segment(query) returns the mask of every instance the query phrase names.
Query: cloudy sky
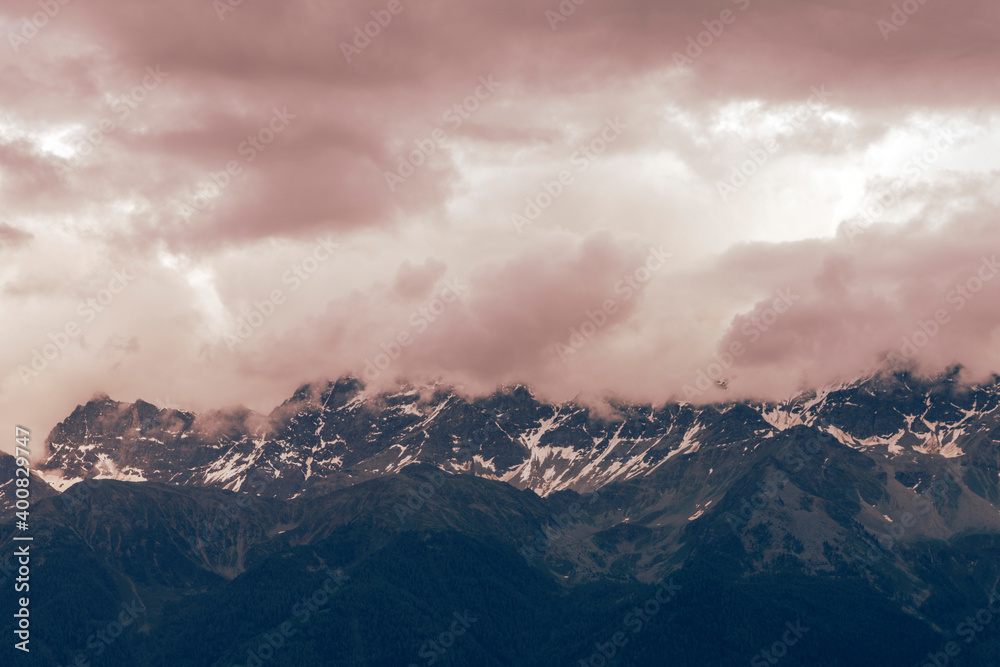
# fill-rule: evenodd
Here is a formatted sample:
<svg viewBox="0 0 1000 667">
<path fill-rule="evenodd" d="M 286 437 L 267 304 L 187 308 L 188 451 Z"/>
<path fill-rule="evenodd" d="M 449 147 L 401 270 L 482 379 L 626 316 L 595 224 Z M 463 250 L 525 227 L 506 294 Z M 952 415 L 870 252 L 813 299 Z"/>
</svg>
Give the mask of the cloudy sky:
<svg viewBox="0 0 1000 667">
<path fill-rule="evenodd" d="M 904 362 L 930 373 L 961 363 L 974 380 L 1000 367 L 997 167 L 1000 160 L 1000 6 L 996 2 L 700 0 L 405 0 L 343 1 L 178 0 L 126 3 L 103 0 L 5 0 L 0 10 L 0 259 L 0 418 L 43 433 L 96 392 L 198 410 L 241 404 L 267 412 L 304 382 L 355 373 L 374 386 L 405 378 L 453 381 L 474 392 L 522 381 L 553 400 L 609 394 L 644 401 L 754 396 L 771 399 Z"/>
</svg>

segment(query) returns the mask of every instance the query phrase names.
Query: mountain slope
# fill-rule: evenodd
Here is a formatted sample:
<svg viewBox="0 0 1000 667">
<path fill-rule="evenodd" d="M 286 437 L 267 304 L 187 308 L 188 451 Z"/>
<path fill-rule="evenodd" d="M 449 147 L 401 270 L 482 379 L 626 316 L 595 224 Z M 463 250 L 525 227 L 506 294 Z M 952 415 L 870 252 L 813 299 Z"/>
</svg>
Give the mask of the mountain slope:
<svg viewBox="0 0 1000 667">
<path fill-rule="evenodd" d="M 64 665 L 81 656 L 99 665 L 245 665 L 287 622 L 291 631 L 265 662 L 276 665 L 577 665 L 605 653 L 608 665 L 745 665 L 795 626 L 800 632 L 783 665 L 911 665 L 946 643 L 963 614 L 975 613 L 1000 575 L 997 537 L 971 536 L 946 542 L 908 535 L 874 578 L 865 567 L 848 565 L 820 571 L 779 540 L 762 549 L 756 525 L 777 524 L 790 504 L 784 495 L 756 511 L 758 523 L 733 531 L 724 517 L 727 505 L 658 539 L 655 517 L 619 521 L 620 499 L 631 494 L 616 483 L 595 497 L 563 492 L 544 498 L 497 481 L 412 468 L 307 500 L 279 501 L 212 489 L 102 480 L 91 483 L 85 500 L 48 499 L 39 504 L 33 576 L 34 620 L 39 628 L 32 665 Z M 842 518 L 827 513 L 839 497 L 809 493 L 820 525 L 848 526 L 864 509 L 845 500 Z M 734 477 L 725 496 L 739 496 L 780 460 L 762 452 L 759 462 Z M 996 628 L 986 628 L 953 664 L 974 666 L 977 654 L 998 649 Z M 847 453 L 827 466 L 864 482 L 862 457 L 835 442 L 829 447 Z M 114 642 L 97 639 L 125 606 L 137 616 Z M 232 518 L 220 535 L 199 541 L 185 538 L 216 517 L 231 514 Z M 644 583 L 616 564 L 623 559 L 658 561 Z M 402 518 L 398 511 L 424 483 L 435 488 L 424 504 Z M 915 577 L 912 594 L 885 586 L 895 578 Z M 783 482 L 784 494 L 808 485 L 809 475 Z M 673 541 L 677 557 L 658 558 Z M 0 546 L 0 560 L 15 547 L 8 541 Z M 463 632 L 439 643 L 439 637 L 459 628 Z"/>
</svg>

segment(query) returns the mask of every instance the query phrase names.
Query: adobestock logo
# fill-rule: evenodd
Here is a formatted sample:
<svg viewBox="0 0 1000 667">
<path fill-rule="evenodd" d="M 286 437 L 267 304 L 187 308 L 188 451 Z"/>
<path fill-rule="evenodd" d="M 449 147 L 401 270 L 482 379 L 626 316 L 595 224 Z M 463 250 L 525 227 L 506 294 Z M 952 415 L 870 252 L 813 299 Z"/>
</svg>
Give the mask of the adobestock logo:
<svg viewBox="0 0 1000 667">
<path fill-rule="evenodd" d="M 229 160 L 220 171 L 209 171 L 208 179 L 200 184 L 196 193 L 187 204 L 181 203 L 179 213 L 187 219 L 210 208 L 212 201 L 219 197 L 231 184 L 235 177 L 243 173 L 243 166 L 236 160 Z M 290 124 L 298 116 L 287 111 L 287 107 L 278 108 L 274 106 L 270 120 L 255 132 L 247 135 L 246 139 L 237 146 L 236 152 L 243 157 L 247 164 L 252 163 Z"/>
<path fill-rule="evenodd" d="M 728 197 L 738 189 L 744 186 L 757 171 L 767 163 L 772 155 L 780 151 L 776 139 L 772 138 L 763 142 L 761 146 L 748 149 L 747 154 L 748 158 L 732 168 L 728 181 L 720 181 L 716 183 L 717 190 L 723 202 L 727 201 Z"/>
<path fill-rule="evenodd" d="M 716 386 L 724 386 L 727 373 L 748 350 L 748 346 L 755 343 L 777 322 L 781 315 L 787 312 L 801 297 L 793 293 L 790 288 L 776 290 L 774 299 L 769 307 L 746 317 L 746 322 L 738 329 L 741 336 L 747 340 L 746 344 L 739 340 L 731 341 L 726 349 L 713 355 L 713 361 L 698 371 L 693 385 L 685 384 L 682 388 L 686 400 L 690 401 L 700 397 L 703 393 Z"/>
<path fill-rule="evenodd" d="M 443 472 L 437 471 L 435 473 L 424 476 L 427 481 L 414 488 L 407 489 L 406 498 L 406 504 L 395 503 L 394 509 L 401 525 L 405 524 L 407 517 L 422 509 L 427 501 L 434 496 L 438 489 L 445 484 L 445 476 Z"/>
<path fill-rule="evenodd" d="M 511 222 L 515 230 L 520 234 L 526 226 L 533 224 L 575 181 L 574 173 L 568 169 L 563 169 L 554 178 L 542 182 L 540 191 L 534 195 L 525 198 L 525 206 L 521 213 L 511 214 Z M 570 158 L 571 163 L 577 168 L 578 173 L 583 173 L 620 137 L 625 127 L 629 127 L 616 117 L 615 119 L 606 119 L 604 127 L 599 134 L 577 149 Z"/>
<path fill-rule="evenodd" d="M 76 320 L 69 320 L 61 329 L 48 334 L 49 341 L 40 347 L 32 350 L 32 356 L 29 366 L 19 365 L 17 371 L 22 382 L 26 387 L 33 378 L 39 376 L 53 361 L 57 360 L 68 347 L 71 340 L 81 335 L 83 330 L 82 324 Z M 100 313 L 104 312 L 135 278 L 127 269 L 112 271 L 112 277 L 108 282 L 106 287 L 77 305 L 76 313 L 80 316 L 83 324 L 89 324 L 95 320 Z"/>
<path fill-rule="evenodd" d="M 92 652 L 93 656 L 99 657 L 124 633 L 126 629 L 133 625 L 147 610 L 142 601 L 137 598 L 130 603 L 120 603 L 121 610 L 115 619 L 107 623 L 104 628 L 88 637 L 85 649 L 81 649 L 75 656 L 72 662 L 65 667 L 90 667 L 92 663 L 88 657 L 87 651 Z"/>
<path fill-rule="evenodd" d="M 794 622 L 786 622 L 785 627 L 787 628 L 779 640 L 775 642 L 769 647 L 763 649 L 751 659 L 751 667 L 764 667 L 775 664 L 788 653 L 789 648 L 795 645 L 811 629 L 802 625 L 801 619 Z"/>
<path fill-rule="evenodd" d="M 418 657 L 425 659 L 425 665 L 430 666 L 436 664 L 441 657 L 456 643 L 457 638 L 465 634 L 478 619 L 467 610 L 463 613 L 454 612 L 452 616 L 455 620 L 450 624 L 449 629 L 443 632 L 433 640 L 425 641 L 418 651 Z M 420 667 L 417 663 L 412 663 L 407 667 Z"/>
<path fill-rule="evenodd" d="M 745 186 L 753 176 L 769 162 L 772 156 L 779 152 L 781 147 L 774 137 L 763 142 L 761 147 L 750 148 L 747 153 L 748 157 L 733 167 L 727 180 L 718 181 L 716 186 L 723 203 L 739 189 Z M 823 112 L 831 94 L 824 84 L 818 87 L 812 86 L 810 90 L 812 94 L 800 105 L 792 116 L 778 127 L 778 134 L 790 134 L 801 129 L 812 115 Z"/>
<path fill-rule="evenodd" d="M 394 16 L 401 14 L 404 8 L 400 0 L 390 0 L 384 9 L 369 11 L 373 20 L 354 27 L 354 37 L 352 43 L 341 41 L 339 45 L 346 62 L 350 65 L 353 57 L 361 54 L 372 42 L 376 38 L 392 23 Z"/>
<path fill-rule="evenodd" d="M 160 65 L 145 67 L 146 74 L 141 82 L 115 101 L 111 109 L 117 118 L 104 117 L 98 122 L 96 127 L 84 132 L 83 137 L 75 147 L 75 151 L 67 160 L 68 165 L 58 162 L 53 166 L 56 173 L 63 176 L 83 164 L 83 158 L 87 157 L 103 144 L 104 139 L 122 125 L 141 104 L 171 74 L 161 70 Z"/>
<path fill-rule="evenodd" d="M 901 177 L 881 189 L 864 204 L 861 211 L 862 222 L 853 222 L 846 227 L 847 237 L 851 243 L 890 209 L 899 203 L 906 192 L 907 187 L 924 174 L 949 148 L 954 147 L 956 139 L 956 130 L 940 129 L 933 143 L 922 151 L 914 155 L 903 165 Z"/>
<path fill-rule="evenodd" d="M 734 534 L 739 535 L 741 530 L 745 527 L 758 511 L 769 504 L 779 493 L 789 481 L 788 476 L 780 470 L 771 472 L 766 480 L 757 483 L 758 492 L 743 500 L 738 510 L 738 516 L 726 511 L 725 517 L 727 522 Z"/>
<path fill-rule="evenodd" d="M 660 583 L 654 595 L 628 613 L 623 620 L 623 624 L 629 628 L 634 636 L 639 634 L 668 603 L 674 600 L 683 587 L 673 583 L 673 580 L 665 580 Z M 604 667 L 610 664 L 611 660 L 618 656 L 630 640 L 625 631 L 617 631 L 605 643 L 595 642 L 595 652 L 585 659 L 581 659 L 578 663 L 580 667 Z"/>
<path fill-rule="evenodd" d="M 447 309 L 449 305 L 455 303 L 469 287 L 457 279 L 447 279 L 444 287 L 436 297 L 412 313 L 408 321 L 410 325 L 403 329 L 391 340 L 380 344 L 381 352 L 375 355 L 373 359 L 366 359 L 363 372 L 364 378 L 370 382 L 376 379 L 402 356 L 404 349 L 410 347 L 420 335 L 426 332 L 430 327 Z"/>
<path fill-rule="evenodd" d="M 566 512 L 559 514 L 552 513 L 552 521 L 535 532 L 533 539 L 520 548 L 519 552 L 525 559 L 528 565 L 532 564 L 535 557 L 540 555 L 544 556 L 552 545 L 565 539 L 573 528 L 581 524 L 584 518 L 583 506 L 578 502 L 572 502 Z M 600 499 L 599 491 L 595 490 L 590 495 L 588 505 L 592 505 Z"/>
<path fill-rule="evenodd" d="M 296 603 L 292 608 L 290 617 L 253 641 L 256 646 L 247 650 L 246 667 L 261 667 L 275 656 L 277 652 L 287 645 L 290 639 L 296 635 L 299 629 L 293 626 L 293 617 L 301 625 L 307 624 L 311 618 L 331 602 L 351 578 L 340 570 L 334 571 L 326 569 L 327 578 L 322 585 Z"/>
<path fill-rule="evenodd" d="M 42 10 L 33 14 L 29 17 L 22 17 L 18 31 L 9 31 L 7 37 L 15 54 L 19 51 L 20 47 L 38 35 L 40 30 L 49 24 L 50 20 L 56 17 L 64 6 L 72 0 L 37 0 Z"/>
<path fill-rule="evenodd" d="M 902 342 L 898 350 L 890 352 L 890 356 L 904 362 L 914 358 L 922 348 L 928 346 L 935 337 L 951 322 L 952 314 L 963 310 L 986 286 L 991 281 L 1000 273 L 1000 265 L 995 254 L 990 257 L 982 256 L 980 265 L 972 276 L 957 285 L 946 294 L 946 301 L 951 307 L 951 313 L 946 308 L 939 308 L 927 319 L 918 320 L 918 328 L 902 338 Z"/>
<path fill-rule="evenodd" d="M 548 10 L 544 14 L 551 29 L 554 33 L 558 28 L 559 24 L 567 21 L 569 17 L 573 15 L 578 7 L 584 4 L 587 0 L 562 0 L 557 7 L 558 11 Z"/>
<path fill-rule="evenodd" d="M 246 341 L 272 317 L 287 300 L 288 295 L 283 289 L 274 289 L 262 300 L 254 300 L 251 309 L 238 319 L 234 331 L 225 335 L 224 340 L 230 351 L 234 351 L 237 346 Z M 281 275 L 283 283 L 289 286 L 289 293 L 294 293 L 308 280 L 317 273 L 323 264 L 333 258 L 339 248 L 339 244 L 335 243 L 328 237 L 316 239 L 311 253 L 295 263 Z"/>
<path fill-rule="evenodd" d="M 384 170 L 383 175 L 390 192 L 395 192 L 398 186 L 411 176 L 430 159 L 447 140 L 448 136 L 443 128 L 438 127 L 431 132 L 427 138 L 414 140 L 415 149 L 399 159 L 395 171 Z M 457 131 L 503 83 L 494 80 L 493 74 L 478 77 L 478 86 L 460 102 L 454 104 L 443 113 L 442 121 L 448 124 L 451 131 Z"/>
<path fill-rule="evenodd" d="M 964 639 L 964 643 L 968 645 L 974 642 L 979 634 L 985 631 L 992 621 L 1000 615 L 1000 596 L 996 584 L 993 589 L 987 593 L 988 597 L 987 605 L 968 616 L 955 627 L 955 634 Z M 950 641 L 944 646 L 942 651 L 927 654 L 928 661 L 923 663 L 920 667 L 946 667 L 953 663 L 953 658 L 957 658 L 961 653 L 963 648 L 961 644 L 956 641 Z M 965 662 L 961 664 L 974 664 Z"/>
<path fill-rule="evenodd" d="M 726 26 L 731 25 L 735 22 L 738 15 L 730 9 L 724 9 L 719 14 L 717 19 L 703 20 L 702 24 L 706 29 L 693 36 L 688 36 L 684 54 L 674 51 L 673 60 L 677 66 L 689 66 L 717 41 L 724 34 Z M 751 0 L 732 0 L 734 4 L 739 6 L 740 11 L 746 11 L 751 4 Z"/>
<path fill-rule="evenodd" d="M 554 350 L 563 364 L 568 363 L 569 357 L 581 349 L 605 326 L 610 322 L 613 315 L 617 313 L 621 305 L 631 300 L 651 281 L 655 272 L 661 269 L 672 255 L 665 252 L 662 246 L 658 248 L 651 248 L 645 264 L 625 275 L 614 285 L 614 292 L 618 297 L 606 299 L 598 310 L 585 310 L 585 319 L 577 325 L 570 327 L 567 343 L 557 342 Z"/>
<path fill-rule="evenodd" d="M 888 19 L 879 19 L 876 24 L 882 34 L 884 41 L 888 41 L 890 37 L 908 23 L 909 20 L 928 0 L 906 0 L 900 4 L 892 4 L 893 11 Z"/>
</svg>

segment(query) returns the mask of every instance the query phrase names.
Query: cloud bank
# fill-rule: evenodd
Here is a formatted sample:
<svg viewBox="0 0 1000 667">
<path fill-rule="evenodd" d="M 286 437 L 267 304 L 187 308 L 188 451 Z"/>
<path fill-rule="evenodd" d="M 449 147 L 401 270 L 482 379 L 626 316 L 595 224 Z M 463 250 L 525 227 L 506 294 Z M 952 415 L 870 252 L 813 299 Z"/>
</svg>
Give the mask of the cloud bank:
<svg viewBox="0 0 1000 667">
<path fill-rule="evenodd" d="M 307 380 L 353 373 L 380 387 L 402 378 L 453 381 L 475 392 L 519 381 L 556 400 L 612 393 L 633 400 L 772 398 L 903 363 L 932 374 L 960 363 L 972 381 L 998 369 L 997 191 L 999 46 L 988 28 L 1000 9 L 988 2 L 891 4 L 764 1 L 678 2 L 379 1 L 341 4 L 216 2 L 69 3 L 13 1 L 1 8 L 0 127 L 0 305 L 4 313 L 0 416 L 44 431 L 97 391 L 201 410 L 240 404 L 267 411 Z"/>
</svg>

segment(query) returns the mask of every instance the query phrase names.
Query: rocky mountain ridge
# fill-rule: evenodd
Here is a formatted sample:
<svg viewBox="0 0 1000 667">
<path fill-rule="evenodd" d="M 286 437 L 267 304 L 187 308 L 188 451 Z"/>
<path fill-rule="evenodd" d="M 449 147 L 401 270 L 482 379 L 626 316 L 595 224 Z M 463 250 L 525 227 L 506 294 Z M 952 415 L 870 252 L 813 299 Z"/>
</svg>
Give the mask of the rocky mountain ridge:
<svg viewBox="0 0 1000 667">
<path fill-rule="evenodd" d="M 139 401 L 128 405 L 101 396 L 79 407 L 53 430 L 48 438 L 49 456 L 37 467 L 46 480 L 59 491 L 90 477 L 205 486 L 239 491 L 267 485 L 267 496 L 290 498 L 326 491 L 389 474 L 419 461 L 453 473 L 469 473 L 531 489 L 543 496 L 562 490 L 584 492 L 650 475 L 671 458 L 688 456 L 704 448 L 721 448 L 737 457 L 796 425 L 813 428 L 847 446 L 881 460 L 933 457 L 973 462 L 996 476 L 1000 466 L 1000 385 L 962 386 L 953 375 L 927 381 L 905 374 L 880 374 L 854 383 L 804 394 L 782 403 L 739 402 L 699 406 L 680 402 L 658 406 L 609 402 L 610 415 L 576 403 L 553 405 L 537 400 L 525 386 L 506 388 L 484 397 L 468 399 L 445 387 L 424 387 L 392 393 L 368 393 L 358 380 L 349 377 L 321 386 L 305 385 L 267 417 L 244 410 L 197 415 Z"/>
</svg>

